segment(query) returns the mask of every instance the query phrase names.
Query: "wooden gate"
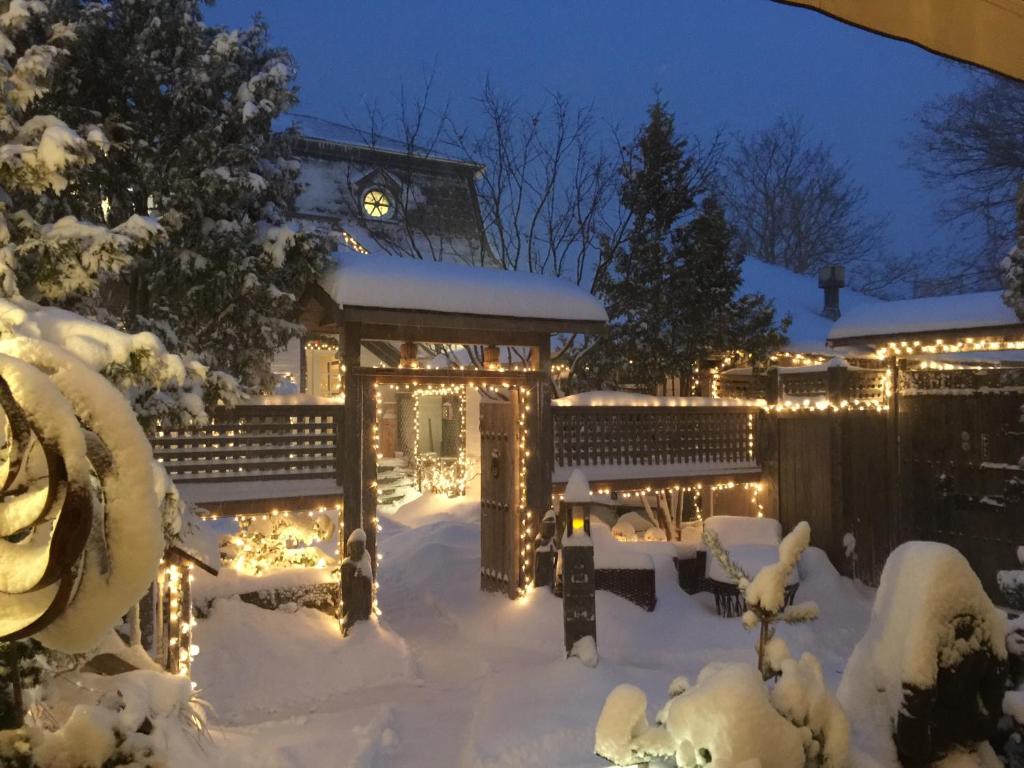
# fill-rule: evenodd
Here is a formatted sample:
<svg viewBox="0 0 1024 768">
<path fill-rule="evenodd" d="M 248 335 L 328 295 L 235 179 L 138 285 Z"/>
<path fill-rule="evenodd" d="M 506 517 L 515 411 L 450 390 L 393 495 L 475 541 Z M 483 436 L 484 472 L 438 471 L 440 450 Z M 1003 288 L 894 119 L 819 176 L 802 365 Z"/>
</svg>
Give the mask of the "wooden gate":
<svg viewBox="0 0 1024 768">
<path fill-rule="evenodd" d="M 481 465 L 481 589 L 488 591 L 504 592 L 513 598 L 518 595 L 520 584 L 520 538 L 518 469 L 519 465 L 516 405 L 514 401 L 501 402 L 480 402 Z"/>
<path fill-rule="evenodd" d="M 780 520 L 787 531 L 804 519 L 812 526 L 812 544 L 825 550 L 834 564 L 842 571 L 871 583 L 876 583 L 885 560 L 895 543 L 889 518 L 889 464 L 886 435 L 887 423 L 885 414 L 870 411 L 826 413 L 805 413 L 778 416 L 778 487 Z M 843 539 L 848 532 L 856 539 L 855 560 L 847 561 Z"/>
</svg>

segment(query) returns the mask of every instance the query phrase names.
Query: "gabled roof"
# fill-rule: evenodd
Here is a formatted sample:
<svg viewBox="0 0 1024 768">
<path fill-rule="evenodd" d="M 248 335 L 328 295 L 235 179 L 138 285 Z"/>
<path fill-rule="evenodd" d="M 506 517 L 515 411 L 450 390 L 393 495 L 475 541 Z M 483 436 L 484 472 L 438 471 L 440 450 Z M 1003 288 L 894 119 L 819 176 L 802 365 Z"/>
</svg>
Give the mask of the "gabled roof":
<svg viewBox="0 0 1024 768">
<path fill-rule="evenodd" d="M 829 352 L 826 341 L 835 322 L 822 314 L 824 296 L 816 278 L 796 273 L 782 267 L 766 263 L 749 256 L 742 265 L 742 293 L 761 293 L 774 302 L 777 317 L 781 319 L 789 314 L 793 321 L 788 331 L 789 341 L 785 350 L 810 354 L 820 354 Z M 867 295 L 844 287 L 840 292 L 840 308 L 842 315 L 839 322 L 850 313 L 863 309 L 870 312 L 885 302 Z"/>
<path fill-rule="evenodd" d="M 602 303 L 587 291 L 569 280 L 545 275 L 388 256 L 370 256 L 339 250 L 334 256 L 335 264 L 320 280 L 321 285 L 340 307 L 365 307 L 540 319 L 607 322 L 608 316 Z"/>
<path fill-rule="evenodd" d="M 335 266 L 321 276 L 315 301 L 333 303 L 336 318 L 321 314 L 321 319 L 312 323 L 325 327 L 331 322 L 356 321 L 372 325 L 409 325 L 415 317 L 415 324 L 456 330 L 462 328 L 494 328 L 537 333 L 576 332 L 602 332 L 608 319 L 604 306 L 594 296 L 571 281 L 550 276 L 449 263 L 339 251 L 334 254 Z"/>
<path fill-rule="evenodd" d="M 938 338 L 951 342 L 968 336 L 983 337 L 1023 337 L 1024 327 L 1013 311 L 1003 301 L 1001 291 L 921 298 L 887 302 L 875 307 L 861 306 L 843 315 L 831 329 L 828 337 L 830 345 L 871 344 L 883 344 L 889 341 L 916 338 L 931 340 Z"/>
</svg>

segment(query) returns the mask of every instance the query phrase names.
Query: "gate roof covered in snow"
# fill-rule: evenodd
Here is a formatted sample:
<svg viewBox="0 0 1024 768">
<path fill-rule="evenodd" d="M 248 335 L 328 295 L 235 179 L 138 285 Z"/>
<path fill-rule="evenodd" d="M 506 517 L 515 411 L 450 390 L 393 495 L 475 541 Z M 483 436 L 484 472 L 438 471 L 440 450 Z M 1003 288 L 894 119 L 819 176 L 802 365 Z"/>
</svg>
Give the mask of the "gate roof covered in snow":
<svg viewBox="0 0 1024 768">
<path fill-rule="evenodd" d="M 336 332 L 346 323 L 361 323 L 363 338 L 460 343 L 533 344 L 537 335 L 563 332 L 604 333 L 608 317 L 603 305 L 592 295 L 569 280 L 536 274 L 388 256 L 371 256 L 346 251 L 335 253 L 335 263 L 303 297 L 301 322 L 312 332 Z"/>
<path fill-rule="evenodd" d="M 1000 291 L 910 299 L 858 306 L 843 314 L 830 330 L 828 340 L 830 346 L 883 346 L 891 342 L 931 342 L 941 338 L 944 342 L 962 341 L 966 339 L 1015 341 L 1024 339 L 1024 325 L 1004 302 Z"/>
</svg>

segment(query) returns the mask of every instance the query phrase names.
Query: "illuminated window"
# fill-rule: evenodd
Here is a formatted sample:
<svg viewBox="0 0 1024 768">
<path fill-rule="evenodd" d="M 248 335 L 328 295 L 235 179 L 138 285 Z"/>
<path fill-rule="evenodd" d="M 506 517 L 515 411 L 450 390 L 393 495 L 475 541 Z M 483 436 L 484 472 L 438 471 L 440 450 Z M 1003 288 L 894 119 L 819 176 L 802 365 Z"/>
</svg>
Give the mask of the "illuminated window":
<svg viewBox="0 0 1024 768">
<path fill-rule="evenodd" d="M 383 219 L 387 218 L 391 215 L 393 206 L 392 202 L 386 193 L 379 189 L 370 189 L 364 194 L 362 203 L 365 214 L 372 218 L 379 219 Z"/>
</svg>

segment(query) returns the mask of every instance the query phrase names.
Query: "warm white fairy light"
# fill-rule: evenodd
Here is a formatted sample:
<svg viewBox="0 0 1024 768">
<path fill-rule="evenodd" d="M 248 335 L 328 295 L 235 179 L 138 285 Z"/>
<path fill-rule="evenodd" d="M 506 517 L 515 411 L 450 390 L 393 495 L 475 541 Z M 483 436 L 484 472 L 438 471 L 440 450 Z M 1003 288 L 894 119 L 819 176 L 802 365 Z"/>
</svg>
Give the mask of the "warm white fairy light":
<svg viewBox="0 0 1024 768">
<path fill-rule="evenodd" d="M 185 566 L 164 562 L 158 583 L 166 584 L 167 606 L 167 659 L 169 670 L 184 677 L 190 677 L 192 661 L 199 652 L 199 646 L 192 642 L 192 628 L 191 583 L 194 579 L 191 562 Z"/>
<path fill-rule="evenodd" d="M 446 396 L 457 396 L 459 429 L 458 444 L 458 455 L 455 462 L 435 462 L 424 468 L 428 475 L 426 485 L 433 493 L 441 493 L 451 496 L 464 496 L 465 492 L 468 464 L 466 450 L 466 417 L 467 385 L 423 385 L 415 387 L 399 385 L 390 385 L 394 389 L 412 392 L 414 408 L 413 418 L 414 426 L 414 444 L 413 449 L 414 461 L 419 471 L 421 467 L 420 450 L 420 398 L 425 395 Z"/>
<path fill-rule="evenodd" d="M 930 342 L 918 340 L 891 341 L 875 350 L 875 356 L 880 359 L 899 357 L 905 357 L 921 354 L 942 354 L 977 351 L 997 351 L 1020 350 L 1024 349 L 1024 340 L 1009 340 L 989 338 L 978 338 L 968 337 L 961 340 L 949 341 L 937 338 Z"/>
</svg>

